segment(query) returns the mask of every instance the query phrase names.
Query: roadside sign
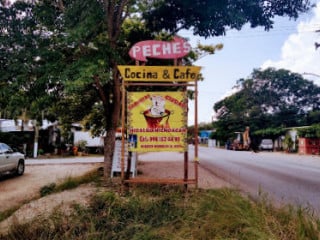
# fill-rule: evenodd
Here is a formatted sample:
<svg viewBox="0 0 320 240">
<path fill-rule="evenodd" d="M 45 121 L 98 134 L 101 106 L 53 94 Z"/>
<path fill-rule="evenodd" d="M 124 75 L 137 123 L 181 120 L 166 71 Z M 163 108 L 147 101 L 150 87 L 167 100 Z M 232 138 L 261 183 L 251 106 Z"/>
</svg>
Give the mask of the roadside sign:
<svg viewBox="0 0 320 240">
<path fill-rule="evenodd" d="M 165 41 L 153 40 L 141 41 L 132 46 L 129 52 L 130 57 L 136 60 L 142 61 L 146 62 L 148 57 L 150 58 L 165 59 L 176 59 L 181 58 L 185 56 L 189 53 L 191 49 L 191 45 L 186 41 L 182 38 L 174 37 L 173 41 Z"/>
<path fill-rule="evenodd" d="M 124 81 L 152 82 L 183 82 L 194 81 L 198 80 L 199 75 L 201 67 L 195 66 L 138 66 L 122 65 L 117 67 L 118 68 L 122 77 Z"/>
<path fill-rule="evenodd" d="M 128 92 L 128 112 L 131 112 L 128 116 L 128 139 L 130 151 L 137 152 L 171 151 L 175 152 L 186 151 L 187 147 L 186 141 L 187 133 L 187 119 L 186 115 L 187 109 L 187 97 L 185 91 L 179 91 L 177 92 Z"/>
<path fill-rule="evenodd" d="M 127 129 L 127 150 L 122 145 L 121 160 L 121 176 L 125 183 L 164 183 L 185 184 L 185 188 L 189 184 L 194 183 L 197 187 L 198 179 L 198 140 L 195 144 L 194 179 L 188 179 L 188 156 L 187 133 L 188 100 L 187 95 L 187 87 L 194 87 L 195 97 L 195 122 L 194 135 L 198 136 L 197 117 L 197 105 L 198 87 L 197 83 L 200 78 L 200 71 L 201 67 L 195 66 L 181 66 L 182 62 L 178 60 L 189 54 L 191 50 L 190 44 L 182 38 L 176 37 L 171 41 L 148 40 L 139 42 L 133 45 L 129 52 L 130 57 L 135 60 L 135 66 L 129 65 L 117 66 L 122 78 L 122 129 Z M 125 151 L 132 154 L 142 152 L 184 152 L 184 176 L 180 179 L 154 179 L 150 178 L 146 179 L 137 178 L 133 179 L 125 179 L 124 168 Z M 164 59 L 173 59 L 174 66 L 146 66 L 145 61 L 149 58 Z M 131 88 L 127 89 L 131 86 L 153 86 L 166 87 L 162 90 L 154 89 L 147 92 L 140 88 L 135 91 Z M 174 91 L 168 91 L 170 87 Z M 144 62 L 140 65 L 140 61 Z"/>
</svg>

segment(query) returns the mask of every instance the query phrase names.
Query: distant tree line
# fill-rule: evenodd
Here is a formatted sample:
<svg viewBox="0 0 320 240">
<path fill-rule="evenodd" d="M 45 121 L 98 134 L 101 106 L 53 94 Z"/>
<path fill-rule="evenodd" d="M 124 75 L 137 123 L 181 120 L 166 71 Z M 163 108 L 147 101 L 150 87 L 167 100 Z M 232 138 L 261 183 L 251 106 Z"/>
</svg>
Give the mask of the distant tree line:
<svg viewBox="0 0 320 240">
<path fill-rule="evenodd" d="M 237 92 L 214 104 L 214 109 L 217 114 L 217 121 L 213 122 L 213 128 L 216 129 L 214 136 L 219 139 L 225 140 L 232 136 L 235 131 L 243 131 L 246 126 L 250 126 L 251 134 L 258 136 L 271 138 L 282 135 L 286 128 L 312 125 L 320 122 L 320 103 L 319 99 L 320 93 L 320 87 L 312 82 L 303 78 L 302 75 L 282 69 L 278 70 L 271 68 L 264 70 L 254 70 L 251 76 L 246 79 L 239 79 L 235 88 Z"/>
</svg>

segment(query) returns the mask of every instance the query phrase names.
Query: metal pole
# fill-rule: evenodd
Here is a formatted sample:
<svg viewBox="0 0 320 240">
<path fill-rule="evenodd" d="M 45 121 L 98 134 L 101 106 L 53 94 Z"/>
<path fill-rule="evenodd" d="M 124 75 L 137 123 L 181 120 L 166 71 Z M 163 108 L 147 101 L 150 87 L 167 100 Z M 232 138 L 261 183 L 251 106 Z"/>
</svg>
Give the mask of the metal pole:
<svg viewBox="0 0 320 240">
<path fill-rule="evenodd" d="M 194 131 L 195 143 L 195 164 L 194 162 L 195 171 L 196 189 L 198 186 L 198 166 L 199 162 L 198 155 L 198 82 L 196 79 L 195 84 L 195 127 Z"/>
</svg>

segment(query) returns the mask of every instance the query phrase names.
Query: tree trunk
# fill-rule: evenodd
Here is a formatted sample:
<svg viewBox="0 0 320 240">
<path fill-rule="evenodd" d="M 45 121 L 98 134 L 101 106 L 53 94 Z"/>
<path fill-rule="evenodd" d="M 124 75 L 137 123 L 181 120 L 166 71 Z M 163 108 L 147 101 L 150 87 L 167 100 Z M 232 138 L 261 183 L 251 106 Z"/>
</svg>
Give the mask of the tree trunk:
<svg viewBox="0 0 320 240">
<path fill-rule="evenodd" d="M 115 131 L 113 131 L 110 129 L 109 129 L 104 140 L 104 179 L 106 184 L 107 184 L 112 181 L 111 180 L 112 161 L 113 157 L 114 148 L 115 140 L 114 142 L 115 136 Z"/>
<path fill-rule="evenodd" d="M 121 31 L 121 26 L 124 20 L 128 15 L 129 8 L 128 4 L 128 0 L 103 0 L 104 8 L 106 16 L 107 32 L 109 44 L 111 49 L 113 49 L 115 56 L 110 56 L 112 71 L 112 77 L 111 81 L 112 91 L 111 99 L 103 99 L 107 101 L 106 102 L 111 100 L 112 102 L 109 106 L 109 103 L 105 104 L 106 124 L 106 128 L 107 134 L 104 143 L 104 175 L 106 183 L 111 182 L 112 161 L 115 143 L 115 132 L 120 122 L 121 104 L 120 78 L 118 72 L 116 59 L 113 58 L 116 56 L 117 48 L 117 43 L 119 35 Z"/>
<path fill-rule="evenodd" d="M 104 143 L 104 175 L 106 183 L 111 180 L 112 162 L 114 150 L 115 142 L 115 135 L 116 129 L 119 125 L 120 121 L 121 105 L 121 94 L 120 87 L 121 87 L 117 66 L 115 62 L 113 65 L 113 81 L 114 85 L 113 86 L 112 107 L 109 109 L 110 111 L 107 117 L 109 117 L 110 120 L 105 121 L 107 122 L 106 130 L 107 132 L 106 137 Z"/>
</svg>

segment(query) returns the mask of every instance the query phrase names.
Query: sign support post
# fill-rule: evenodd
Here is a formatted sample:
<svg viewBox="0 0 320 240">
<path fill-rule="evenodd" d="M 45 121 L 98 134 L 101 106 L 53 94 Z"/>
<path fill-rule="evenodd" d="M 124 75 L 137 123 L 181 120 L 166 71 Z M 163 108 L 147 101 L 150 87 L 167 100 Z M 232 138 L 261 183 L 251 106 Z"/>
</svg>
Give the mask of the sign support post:
<svg viewBox="0 0 320 240">
<path fill-rule="evenodd" d="M 124 165 L 125 157 L 125 116 L 124 118 L 125 114 L 125 86 L 123 82 L 122 85 L 122 119 L 122 125 L 121 132 L 122 130 L 121 144 L 122 142 L 121 151 L 121 179 L 124 180 L 124 169 L 125 163 Z"/>
<path fill-rule="evenodd" d="M 198 153 L 198 143 L 199 145 L 198 136 L 198 85 L 196 80 L 195 82 L 195 118 L 194 122 L 195 126 L 195 134 L 194 132 L 195 140 L 195 154 L 194 159 L 195 163 L 194 164 L 195 170 L 196 188 L 198 185 L 198 166 L 199 162 Z"/>
</svg>

